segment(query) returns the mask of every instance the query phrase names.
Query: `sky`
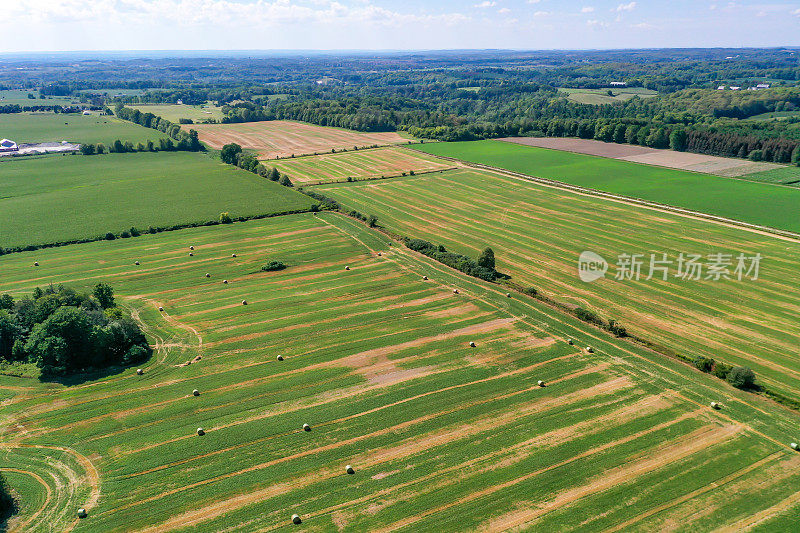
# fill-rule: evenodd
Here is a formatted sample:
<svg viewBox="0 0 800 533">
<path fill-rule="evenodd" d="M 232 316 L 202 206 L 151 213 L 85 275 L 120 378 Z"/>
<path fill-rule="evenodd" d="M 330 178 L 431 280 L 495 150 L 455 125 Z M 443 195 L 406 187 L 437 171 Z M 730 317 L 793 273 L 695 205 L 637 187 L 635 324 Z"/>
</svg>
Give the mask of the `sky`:
<svg viewBox="0 0 800 533">
<path fill-rule="evenodd" d="M 636 1 L 579 0 L 441 0 L 16 0 L 4 2 L 0 10 L 0 52 L 111 50 L 323 50 L 516 49 L 601 49 L 671 47 L 763 47 L 800 45 L 800 1 L 768 3 L 740 1 L 690 0 Z"/>
</svg>

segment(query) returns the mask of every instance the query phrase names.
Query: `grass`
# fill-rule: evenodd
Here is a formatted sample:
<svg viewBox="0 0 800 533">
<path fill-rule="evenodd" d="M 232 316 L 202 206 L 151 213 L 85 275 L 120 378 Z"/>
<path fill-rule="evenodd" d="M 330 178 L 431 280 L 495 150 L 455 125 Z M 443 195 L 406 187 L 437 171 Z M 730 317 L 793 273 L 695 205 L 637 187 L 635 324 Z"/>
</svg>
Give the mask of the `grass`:
<svg viewBox="0 0 800 533">
<path fill-rule="evenodd" d="M 340 201 L 348 208 L 377 216 L 379 224 L 403 235 L 428 239 L 475 258 L 486 245 L 494 248 L 500 271 L 510 274 L 517 284 L 533 286 L 562 303 L 592 309 L 606 319 L 617 319 L 631 332 L 689 358 L 704 356 L 753 368 L 760 382 L 795 398 L 800 398 L 800 360 L 795 356 L 800 335 L 800 323 L 790 318 L 800 296 L 800 244 L 704 221 L 563 191 L 485 172 L 465 169 L 371 183 L 318 186 L 313 189 Z M 758 280 L 685 280 L 675 277 L 679 253 L 707 255 L 714 253 L 754 255 L 760 253 L 763 257 Z M 579 255 L 587 249 L 603 256 L 610 265 L 606 278 L 589 284 L 579 281 L 577 267 Z M 642 254 L 644 263 L 641 280 L 614 280 L 619 254 Z M 657 278 L 646 281 L 651 253 L 659 259 L 664 252 L 673 262 L 667 282 Z"/>
<path fill-rule="evenodd" d="M 389 148 L 341 152 L 308 157 L 271 161 L 267 161 L 267 165 L 277 167 L 282 173 L 286 173 L 293 181 L 302 184 L 338 181 L 345 180 L 349 177 L 355 179 L 366 179 L 385 176 L 398 176 L 412 171 L 416 173 L 449 168 L 453 166 L 442 160 L 400 148 Z"/>
<path fill-rule="evenodd" d="M 559 88 L 559 91 L 564 92 L 568 94 L 568 99 L 579 103 L 597 105 L 606 104 L 623 101 L 627 101 L 635 96 L 642 98 L 650 98 L 656 96 L 658 92 L 642 88 L 632 87 L 634 88 L 592 89 L 566 88 Z M 608 94 L 609 89 L 613 92 L 613 96 Z"/>
<path fill-rule="evenodd" d="M 222 212 L 229 212 L 233 218 L 308 209 L 312 203 L 308 197 L 242 170 L 214 161 L 200 153 L 134 153 L 123 154 L 51 156 L 31 159 L 21 158 L 0 162 L 0 211 L 5 222 L 0 226 L 0 247 L 8 248 L 92 238 L 110 232 L 118 233 L 133 226 L 143 230 L 151 226 L 164 226 L 216 220 Z"/>
<path fill-rule="evenodd" d="M 741 177 L 744 179 L 779 184 L 797 186 L 800 182 L 800 167 L 792 166 L 787 166 L 785 167 L 761 172 L 751 173 Z"/>
<path fill-rule="evenodd" d="M 42 99 L 39 95 L 38 91 L 16 90 L 0 90 L 0 106 L 16 104 L 22 106 L 41 106 L 68 105 L 79 100 L 69 97 L 55 96 Z M 34 99 L 28 98 L 28 94 L 34 94 Z"/>
<path fill-rule="evenodd" d="M 603 334 L 534 301 L 506 297 L 501 289 L 463 276 L 395 245 L 350 219 L 327 213 L 298 215 L 39 251 L 40 269 L 32 270 L 30 252 L 0 257 L 0 292 L 27 293 L 36 285 L 61 282 L 86 290 L 100 279 L 114 285 L 118 299 L 137 313 L 158 351 L 139 377 L 132 368 L 73 387 L 0 376 L 0 391 L 12 393 L 0 419 L 1 468 L 21 471 L 9 480 L 38 506 L 43 498 L 28 472 L 52 484 L 52 499 L 37 517 L 27 510 L 17 520 L 31 520 L 25 530 L 143 530 L 245 531 L 291 527 L 290 515 L 299 513 L 308 529 L 361 531 L 387 529 L 454 531 L 497 527 L 576 529 L 659 529 L 659 524 L 680 523 L 703 529 L 731 524 L 794 496 L 800 465 L 786 444 L 795 438 L 798 416 L 689 368 Z M 281 259 L 288 269 L 264 274 L 258 267 L 268 259 Z M 591 355 L 565 342 L 566 337 L 597 348 Z M 74 509 L 87 506 L 89 518 L 76 521 Z M 718 413 L 706 405 L 720 399 L 726 408 Z M 202 354 L 199 364 L 174 366 Z M 345 464 L 355 465 L 355 475 L 344 474 Z M 199 425 L 207 430 L 203 438 L 193 434 Z"/>
<path fill-rule="evenodd" d="M 472 142 L 443 143 L 420 145 L 418 149 L 430 154 L 452 157 L 475 163 L 488 165 L 533 176 L 541 177 L 621 195 L 679 207 L 759 225 L 800 233 L 800 219 L 796 215 L 800 210 L 800 190 L 784 188 L 773 185 L 663 168 L 599 157 L 519 145 L 500 141 L 477 141 Z"/>
<path fill-rule="evenodd" d="M 747 120 L 752 121 L 760 121 L 783 120 L 787 120 L 785 119 L 800 117 L 800 110 L 794 110 L 796 111 L 791 111 L 769 112 L 757 115 L 752 116 L 747 118 Z"/>
<path fill-rule="evenodd" d="M 213 119 L 220 120 L 223 116 L 221 108 L 209 104 L 205 106 L 195 105 L 152 104 L 146 105 L 132 105 L 128 107 L 140 110 L 143 113 L 149 112 L 161 117 L 174 123 L 178 123 L 181 118 L 190 119 L 196 122 L 209 119 Z"/>
<path fill-rule="evenodd" d="M 155 142 L 168 136 L 160 131 L 147 128 L 109 116 L 100 116 L 94 111 L 92 115 L 41 113 L 0 114 L 0 138 L 8 138 L 18 143 L 59 142 L 64 140 L 75 143 L 103 143 L 108 146 L 117 139 L 134 143 L 146 143 L 149 139 Z"/>
</svg>

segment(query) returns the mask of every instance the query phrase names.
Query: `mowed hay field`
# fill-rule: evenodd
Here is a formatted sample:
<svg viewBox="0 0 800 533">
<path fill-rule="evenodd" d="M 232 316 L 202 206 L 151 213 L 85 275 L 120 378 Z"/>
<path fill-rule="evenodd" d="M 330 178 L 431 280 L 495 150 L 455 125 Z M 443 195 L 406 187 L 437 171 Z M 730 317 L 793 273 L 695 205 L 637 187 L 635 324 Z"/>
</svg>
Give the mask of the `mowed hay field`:
<svg viewBox="0 0 800 533">
<path fill-rule="evenodd" d="M 612 338 L 548 308 L 457 273 L 387 242 L 381 235 L 337 214 L 299 215 L 40 251 L 36 270 L 31 252 L 0 257 L 0 291 L 22 294 L 51 281 L 87 289 L 100 280 L 114 284 L 118 298 L 141 318 L 157 351 L 140 376 L 133 369 L 70 387 L 0 376 L 4 407 L 0 424 L 1 469 L 34 501 L 9 526 L 26 530 L 267 531 L 291 527 L 290 515 L 299 514 L 306 530 L 401 531 L 462 531 L 466 529 L 657 530 L 679 525 L 703 530 L 721 526 L 742 529 L 758 516 L 767 526 L 786 527 L 797 508 L 800 455 L 787 446 L 796 438 L 798 415 L 657 355 Z M 260 273 L 259 266 L 269 259 L 282 259 L 289 267 L 282 272 Z M 87 519 L 74 518 L 77 507 L 88 508 Z M 722 401 L 722 411 L 710 409 L 710 401 Z M 594 355 L 579 347 L 593 345 Z"/>
<path fill-rule="evenodd" d="M 356 146 L 362 148 L 374 145 L 390 145 L 406 143 L 410 141 L 395 132 L 382 132 L 368 133 L 336 128 L 319 126 L 300 122 L 277 120 L 259 122 L 228 124 L 198 124 L 189 126 L 198 131 L 199 139 L 215 149 L 221 149 L 225 144 L 236 143 L 245 148 L 258 152 L 260 158 L 267 159 L 296 156 L 343 149 L 349 150 Z"/>
<path fill-rule="evenodd" d="M 211 119 L 219 120 L 223 117 L 222 108 L 209 104 L 203 106 L 199 105 L 155 104 L 130 105 L 130 108 L 137 109 L 143 113 L 152 113 L 157 116 L 161 117 L 174 123 L 178 123 L 181 118 L 196 121 Z"/>
<path fill-rule="evenodd" d="M 141 126 L 110 116 L 101 116 L 95 111 L 91 115 L 43 113 L 0 114 L 0 138 L 7 138 L 19 143 L 59 142 L 64 141 L 75 143 L 102 143 L 107 146 L 117 139 L 134 143 L 146 143 L 149 139 L 156 143 L 162 138 L 167 138 L 167 135 L 159 131 Z"/>
<path fill-rule="evenodd" d="M 688 357 L 704 356 L 753 368 L 760 382 L 800 400 L 800 322 L 794 319 L 800 308 L 800 243 L 700 220 L 561 190 L 491 173 L 464 169 L 455 171 L 366 183 L 322 186 L 313 188 L 353 209 L 377 216 L 380 224 L 405 236 L 425 238 L 475 258 L 485 245 L 494 248 L 500 271 L 510 274 L 514 282 L 535 287 L 562 302 L 594 310 L 606 319 L 617 319 L 631 332 Z M 700 254 L 705 264 L 710 253 L 762 255 L 758 280 L 684 280 L 676 277 L 678 254 Z M 585 249 L 602 255 L 611 266 L 605 279 L 583 284 L 578 277 L 578 257 Z M 642 279 L 613 280 L 619 254 L 643 254 Z M 655 278 L 648 281 L 650 253 L 660 260 L 665 252 L 673 262 L 667 282 L 656 271 Z"/>
<path fill-rule="evenodd" d="M 14 158 L 0 162 L 0 247 L 12 247 L 68 241 L 99 236 L 110 231 L 117 234 L 134 226 L 143 231 L 150 226 L 164 226 L 217 220 L 221 212 L 229 212 L 232 217 L 250 216 L 308 209 L 314 202 L 308 197 L 247 172 L 212 160 L 202 153 L 148 153 L 53 156 L 34 158 Z"/>
<path fill-rule="evenodd" d="M 424 152 L 496 167 L 532 176 L 550 179 L 606 192 L 684 208 L 758 225 L 800 233 L 800 189 L 714 176 L 567 152 L 525 146 L 499 141 L 483 141 L 425 144 L 416 148 Z"/>
<path fill-rule="evenodd" d="M 293 182 L 303 184 L 342 181 L 350 177 L 354 179 L 366 179 L 384 176 L 398 176 L 412 171 L 418 173 L 453 168 L 453 165 L 444 160 L 398 147 L 383 148 L 323 154 L 324 155 L 279 160 L 267 163 L 289 176 Z"/>
</svg>

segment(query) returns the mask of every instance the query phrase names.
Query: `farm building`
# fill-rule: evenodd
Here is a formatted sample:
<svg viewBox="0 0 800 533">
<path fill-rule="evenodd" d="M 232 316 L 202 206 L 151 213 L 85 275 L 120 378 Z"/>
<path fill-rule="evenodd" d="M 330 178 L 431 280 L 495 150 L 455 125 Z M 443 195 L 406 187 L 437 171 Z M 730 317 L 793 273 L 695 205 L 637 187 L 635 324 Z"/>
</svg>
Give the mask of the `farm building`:
<svg viewBox="0 0 800 533">
<path fill-rule="evenodd" d="M 91 111 L 88 110 L 84 110 L 82 113 L 82 115 L 86 116 L 91 115 Z"/>
<path fill-rule="evenodd" d="M 0 152 L 7 152 L 18 151 L 18 147 L 17 143 L 8 139 L 2 139 L 0 142 Z"/>
<path fill-rule="evenodd" d="M 626 82 L 616 81 L 612 81 L 611 83 L 610 81 L 610 86 L 615 87 L 626 87 L 627 85 L 627 83 Z"/>
</svg>

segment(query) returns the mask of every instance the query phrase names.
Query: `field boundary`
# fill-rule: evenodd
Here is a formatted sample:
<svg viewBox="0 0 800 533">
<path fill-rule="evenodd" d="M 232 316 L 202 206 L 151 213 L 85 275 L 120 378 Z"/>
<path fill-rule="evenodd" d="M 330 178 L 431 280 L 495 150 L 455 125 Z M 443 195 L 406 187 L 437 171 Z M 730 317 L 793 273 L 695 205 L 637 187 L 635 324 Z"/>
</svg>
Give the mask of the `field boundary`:
<svg viewBox="0 0 800 533">
<path fill-rule="evenodd" d="M 586 195 L 599 197 L 677 214 L 683 216 L 705 219 L 714 222 L 738 227 L 752 231 L 760 232 L 800 242 L 800 233 L 755 224 L 670 205 L 634 197 L 610 193 L 596 189 L 578 186 L 559 181 L 507 170 L 501 168 L 483 164 L 470 162 L 447 156 L 433 155 L 442 159 L 459 163 L 464 166 L 484 170 L 543 185 L 566 190 Z M 414 148 L 407 148 L 414 151 Z"/>
</svg>

